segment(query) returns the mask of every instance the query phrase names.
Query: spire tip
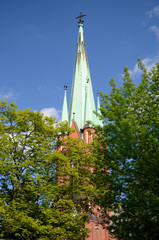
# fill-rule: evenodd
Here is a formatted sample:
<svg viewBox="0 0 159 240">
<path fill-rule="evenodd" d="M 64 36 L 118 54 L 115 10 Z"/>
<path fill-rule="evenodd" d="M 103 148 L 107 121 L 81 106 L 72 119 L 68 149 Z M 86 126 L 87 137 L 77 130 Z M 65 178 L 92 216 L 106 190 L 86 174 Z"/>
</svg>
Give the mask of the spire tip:
<svg viewBox="0 0 159 240">
<path fill-rule="evenodd" d="M 79 19 L 78 23 L 80 24 L 81 22 L 83 25 L 84 20 L 81 19 L 85 16 L 86 16 L 86 14 L 82 14 L 82 12 L 80 12 L 79 16 L 76 17 L 76 19 L 80 18 Z"/>
</svg>

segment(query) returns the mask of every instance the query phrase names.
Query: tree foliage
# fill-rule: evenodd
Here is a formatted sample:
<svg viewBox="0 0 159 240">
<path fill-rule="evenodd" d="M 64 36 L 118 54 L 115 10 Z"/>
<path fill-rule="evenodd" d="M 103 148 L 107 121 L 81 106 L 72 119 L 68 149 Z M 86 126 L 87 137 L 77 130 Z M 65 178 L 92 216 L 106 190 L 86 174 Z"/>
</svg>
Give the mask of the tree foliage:
<svg viewBox="0 0 159 240">
<path fill-rule="evenodd" d="M 18 110 L 14 103 L 9 104 L 5 101 L 0 102 L 0 217 L 0 233 L 2 239 L 17 239 L 30 240 L 39 239 L 43 240 L 52 239 L 83 239 L 87 234 L 87 230 L 85 226 L 87 219 L 88 202 L 93 194 L 93 189 L 90 183 L 89 178 L 90 174 L 89 167 L 93 164 L 93 160 L 85 149 L 86 145 L 80 141 L 67 138 L 62 139 L 62 136 L 67 136 L 70 130 L 66 123 L 59 123 L 53 118 L 44 117 L 40 112 L 34 112 L 30 110 Z M 89 195 L 88 199 L 80 198 L 86 193 Z M 58 151 L 59 145 L 63 145 L 63 151 Z"/>
<path fill-rule="evenodd" d="M 159 239 L 159 187 L 159 164 L 158 139 L 159 133 L 158 122 L 159 124 L 158 109 L 159 103 L 158 99 L 159 95 L 159 64 L 157 64 L 149 73 L 139 58 L 139 67 L 142 71 L 142 79 L 138 86 L 134 84 L 127 67 L 124 68 L 123 79 L 123 85 L 119 88 L 117 87 L 114 79 L 111 79 L 110 83 L 112 87 L 112 91 L 109 95 L 101 93 L 102 100 L 101 111 L 102 118 L 105 123 L 103 129 L 104 137 L 107 143 L 108 147 L 107 159 L 109 159 L 111 170 L 111 178 L 109 182 L 109 186 L 113 197 L 111 206 L 114 213 L 111 218 L 112 223 L 110 229 L 118 239 L 141 240 L 155 240 Z"/>
</svg>

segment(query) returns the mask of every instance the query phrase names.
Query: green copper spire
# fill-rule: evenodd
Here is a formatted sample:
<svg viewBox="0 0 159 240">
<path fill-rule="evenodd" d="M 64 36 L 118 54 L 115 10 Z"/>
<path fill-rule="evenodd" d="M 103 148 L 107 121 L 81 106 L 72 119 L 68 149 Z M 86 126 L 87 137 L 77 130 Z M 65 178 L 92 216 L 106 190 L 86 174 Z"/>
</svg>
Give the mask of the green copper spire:
<svg viewBox="0 0 159 240">
<path fill-rule="evenodd" d="M 79 20 L 79 30 L 77 48 L 76 60 L 75 65 L 72 88 L 70 105 L 69 112 L 69 119 L 70 125 L 72 125 L 73 117 L 73 112 L 74 114 L 74 119 L 76 123 L 79 130 L 84 128 L 85 122 L 89 120 L 96 124 L 96 117 L 93 111 L 95 111 L 95 106 L 93 93 L 91 80 L 89 68 L 86 51 L 85 46 L 83 30 L 83 21 Z"/>
<path fill-rule="evenodd" d="M 68 111 L 67 104 L 67 100 L 66 93 L 67 87 L 65 84 L 64 89 L 65 90 L 64 97 L 63 105 L 62 114 L 61 121 L 68 121 Z"/>
</svg>

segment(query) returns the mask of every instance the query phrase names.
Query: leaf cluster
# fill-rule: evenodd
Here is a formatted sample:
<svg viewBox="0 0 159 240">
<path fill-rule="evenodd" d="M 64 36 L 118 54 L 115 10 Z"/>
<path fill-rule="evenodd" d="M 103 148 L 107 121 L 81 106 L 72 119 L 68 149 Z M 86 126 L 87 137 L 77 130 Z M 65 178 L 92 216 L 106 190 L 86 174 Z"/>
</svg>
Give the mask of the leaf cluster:
<svg viewBox="0 0 159 240">
<path fill-rule="evenodd" d="M 0 103 L 0 217 L 0 235 L 2 239 L 24 239 L 28 240 L 37 239 L 41 240 L 54 239 L 82 239 L 86 236 L 88 231 L 85 225 L 87 218 L 88 202 L 93 191 L 89 181 L 90 171 L 88 170 L 92 160 L 89 153 L 85 151 L 86 145 L 76 140 L 66 139 L 62 144 L 62 138 L 69 135 L 70 129 L 67 123 L 58 123 L 53 117 L 45 117 L 39 112 L 34 112 L 29 109 L 23 110 L 18 110 L 16 105 L 13 103 L 8 104 L 5 100 Z M 59 151 L 61 144 L 65 145 L 64 151 Z"/>
<path fill-rule="evenodd" d="M 110 229 L 118 239 L 131 239 L 135 240 L 140 239 L 159 239 L 158 225 L 159 215 L 158 216 L 159 204 L 159 161 L 158 142 L 159 130 L 158 126 L 159 120 L 158 115 L 159 111 L 159 103 L 158 99 L 159 95 L 159 63 L 149 72 L 139 58 L 139 67 L 142 71 L 142 79 L 138 86 L 135 86 L 127 67 L 124 68 L 123 77 L 123 85 L 119 88 L 117 87 L 114 78 L 110 82 L 112 89 L 110 95 L 101 93 L 102 102 L 101 107 L 101 113 L 104 123 L 103 132 L 108 148 L 107 154 L 104 158 L 103 167 L 108 162 L 111 172 L 110 176 L 109 187 L 113 196 L 111 207 L 114 212 L 111 218 L 112 223 Z M 106 175 L 105 182 L 108 180 Z M 101 200 L 101 204 L 104 205 Z"/>
</svg>

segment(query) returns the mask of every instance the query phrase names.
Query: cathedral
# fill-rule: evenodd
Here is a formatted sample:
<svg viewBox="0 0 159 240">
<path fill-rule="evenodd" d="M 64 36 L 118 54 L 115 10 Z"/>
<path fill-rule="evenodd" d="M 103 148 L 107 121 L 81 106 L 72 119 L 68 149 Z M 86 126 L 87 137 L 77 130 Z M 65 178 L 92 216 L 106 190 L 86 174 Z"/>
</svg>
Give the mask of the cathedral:
<svg viewBox="0 0 159 240">
<path fill-rule="evenodd" d="M 67 97 L 67 87 L 65 84 L 64 88 L 65 92 L 64 93 L 64 97 L 63 104 L 61 121 L 68 121 L 70 125 L 75 131 L 72 136 L 75 138 L 80 137 L 84 142 L 90 143 L 92 138 L 91 134 L 93 135 L 95 131 L 87 121 L 91 121 L 93 124 L 102 126 L 102 121 L 96 116 L 95 112 L 99 113 L 100 104 L 99 103 L 99 94 L 97 94 L 97 108 L 95 107 L 95 103 L 94 98 L 90 73 L 87 56 L 84 38 L 83 26 L 83 22 L 82 18 L 86 15 L 79 14 L 79 21 L 78 23 L 79 29 L 77 47 L 76 58 L 74 72 L 70 103 L 69 110 L 68 112 Z M 96 217 L 97 216 L 91 217 L 88 216 L 89 222 L 87 226 L 90 231 L 89 236 L 86 240 L 108 240 L 110 239 L 108 231 L 101 226 L 103 225 L 97 224 Z"/>
</svg>

